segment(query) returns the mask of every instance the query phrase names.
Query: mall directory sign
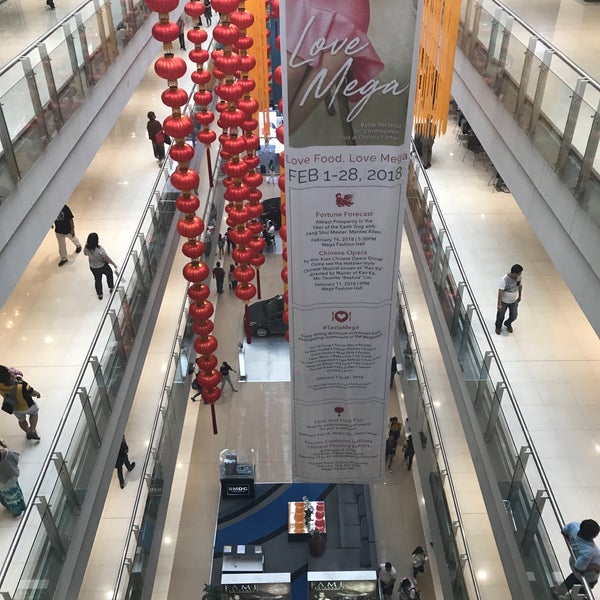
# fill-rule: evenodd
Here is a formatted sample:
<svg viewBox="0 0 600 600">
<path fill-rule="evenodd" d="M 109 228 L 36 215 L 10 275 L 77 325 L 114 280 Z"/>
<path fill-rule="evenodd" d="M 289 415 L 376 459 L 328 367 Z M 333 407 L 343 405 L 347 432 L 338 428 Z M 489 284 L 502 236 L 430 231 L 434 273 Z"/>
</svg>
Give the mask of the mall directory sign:
<svg viewBox="0 0 600 600">
<path fill-rule="evenodd" d="M 414 93 L 413 84 L 417 49 L 416 28 L 418 4 L 412 0 L 282 0 L 281 4 L 289 302 L 293 405 L 294 481 L 370 483 L 382 480 L 392 340 L 397 300 L 397 282 Z"/>
<path fill-rule="evenodd" d="M 377 578 L 375 570 L 362 570 L 360 571 L 327 571 L 323 572 L 309 571 L 307 575 L 308 587 L 308 600 L 377 600 Z"/>
</svg>

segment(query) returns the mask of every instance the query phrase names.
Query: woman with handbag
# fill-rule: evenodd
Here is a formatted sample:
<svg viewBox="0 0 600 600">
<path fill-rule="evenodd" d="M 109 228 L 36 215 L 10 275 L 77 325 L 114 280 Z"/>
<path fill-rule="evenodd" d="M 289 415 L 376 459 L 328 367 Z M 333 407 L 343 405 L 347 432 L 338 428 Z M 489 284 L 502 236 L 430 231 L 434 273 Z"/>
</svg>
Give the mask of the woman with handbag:
<svg viewBox="0 0 600 600">
<path fill-rule="evenodd" d="M 36 430 L 38 419 L 39 407 L 33 399 L 34 397 L 39 398 L 40 394 L 25 381 L 20 378 L 14 376 L 10 369 L 0 364 L 0 394 L 3 398 L 2 409 L 3 411 L 13 415 L 18 419 L 20 428 L 25 431 L 27 439 L 32 440 L 41 440 Z M 27 420 L 29 416 L 29 423 Z"/>
<path fill-rule="evenodd" d="M 147 113 L 148 122 L 147 123 L 147 127 L 148 137 L 152 143 L 154 155 L 160 166 L 165 158 L 165 136 L 162 125 L 157 119 L 155 113 L 151 111 Z"/>
<path fill-rule="evenodd" d="M 116 270 L 117 266 L 107 254 L 103 247 L 99 245 L 99 238 L 97 233 L 89 233 L 86 244 L 84 248 L 84 254 L 88 256 L 90 269 L 94 277 L 95 285 L 95 289 L 99 299 L 103 300 L 102 276 L 105 275 L 107 280 L 108 286 L 111 293 L 113 292 L 114 288 L 113 272 L 110 267 L 112 264 Z"/>
<path fill-rule="evenodd" d="M 19 516 L 25 511 L 26 505 L 18 480 L 19 473 L 20 473 L 18 465 L 20 453 L 8 448 L 4 441 L 0 439 L 0 503 L 6 508 L 15 516 Z"/>
</svg>

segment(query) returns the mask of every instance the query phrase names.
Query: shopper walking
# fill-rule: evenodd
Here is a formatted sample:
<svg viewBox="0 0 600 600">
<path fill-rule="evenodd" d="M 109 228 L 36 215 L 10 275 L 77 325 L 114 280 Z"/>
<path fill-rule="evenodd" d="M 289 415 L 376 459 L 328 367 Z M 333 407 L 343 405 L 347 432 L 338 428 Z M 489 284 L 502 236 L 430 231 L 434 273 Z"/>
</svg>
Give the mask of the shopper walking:
<svg viewBox="0 0 600 600">
<path fill-rule="evenodd" d="M 211 1 L 209 0 L 205 0 L 204 2 L 205 8 L 204 15 L 206 19 L 207 25 L 207 26 L 211 26 L 212 20 L 212 10 Z"/>
<path fill-rule="evenodd" d="M 162 124 L 157 119 L 155 113 L 151 111 L 147 113 L 148 122 L 147 123 L 147 129 L 148 137 L 152 143 L 154 155 L 160 166 L 165 158 L 165 141 Z"/>
<path fill-rule="evenodd" d="M 217 243 L 218 253 L 219 259 L 223 259 L 224 255 L 225 241 L 225 237 L 220 233 L 219 232 Z"/>
<path fill-rule="evenodd" d="M 504 275 L 500 280 L 497 298 L 497 313 L 495 323 L 495 334 L 501 334 L 502 325 L 505 325 L 509 333 L 513 333 L 512 323 L 517 319 L 518 313 L 518 307 L 522 297 L 522 277 L 523 267 L 519 264 L 514 264 L 511 268 L 510 272 Z M 504 322 L 504 318 L 507 310 L 510 312 L 508 317 Z"/>
<path fill-rule="evenodd" d="M 233 391 L 236 392 L 238 391 L 234 386 L 231 380 L 230 372 L 236 372 L 227 362 L 223 361 L 220 368 L 221 380 L 221 392 L 224 388 L 226 381 L 230 386 Z"/>
<path fill-rule="evenodd" d="M 219 261 L 217 261 L 215 266 L 212 271 L 212 275 L 216 282 L 217 293 L 223 293 L 223 287 L 225 276 L 226 274 Z"/>
<path fill-rule="evenodd" d="M 67 237 L 74 245 L 76 253 L 80 253 L 83 247 L 75 234 L 74 219 L 74 215 L 68 206 L 64 205 L 61 211 L 56 218 L 53 225 L 58 244 L 60 261 L 58 264 L 59 268 L 68 262 L 66 242 Z"/>
<path fill-rule="evenodd" d="M 135 462 L 129 462 L 128 452 L 129 448 L 126 442 L 125 436 L 123 435 L 115 467 L 116 468 L 120 486 L 121 489 L 123 489 L 125 485 L 123 470 L 124 465 L 127 469 L 129 473 L 135 468 L 136 464 Z"/>
<path fill-rule="evenodd" d="M 400 583 L 399 592 L 399 596 L 400 600 L 417 600 L 420 598 L 419 593 L 416 588 L 413 582 L 408 578 L 403 578 Z"/>
<path fill-rule="evenodd" d="M 377 574 L 380 591 L 380 597 L 389 600 L 392 596 L 397 575 L 397 571 L 389 561 L 380 564 L 377 570 Z"/>
<path fill-rule="evenodd" d="M 40 440 L 37 430 L 39 407 L 33 398 L 40 398 L 40 393 L 35 390 L 25 381 L 14 376 L 10 369 L 0 364 L 0 394 L 3 397 L 2 410 L 13 415 L 17 418 L 20 427 L 26 434 L 27 440 Z"/>
<path fill-rule="evenodd" d="M 385 455 L 386 461 L 386 466 L 389 472 L 392 472 L 392 465 L 394 457 L 396 452 L 397 444 L 397 439 L 390 433 L 386 441 Z"/>
<path fill-rule="evenodd" d="M 391 417 L 389 420 L 390 425 L 389 426 L 389 435 L 393 436 L 396 440 L 397 443 L 401 434 L 402 426 L 397 417 Z"/>
<path fill-rule="evenodd" d="M 183 16 L 178 19 L 177 24 L 179 28 L 179 33 L 178 37 L 181 51 L 182 50 L 186 50 L 185 41 L 185 23 L 184 21 Z"/>
<path fill-rule="evenodd" d="M 3 440 L 0 440 L 0 503 L 6 508 L 15 516 L 20 516 L 25 509 L 26 505 L 22 491 L 18 481 L 18 477 L 20 473 L 18 465 L 20 454 L 9 448 Z"/>
<path fill-rule="evenodd" d="M 412 434 L 409 434 L 406 439 L 406 443 L 404 451 L 404 455 L 405 461 L 408 461 L 408 470 L 411 470 L 413 460 L 415 453 L 413 441 Z"/>
<path fill-rule="evenodd" d="M 98 234 L 93 232 L 88 235 L 87 241 L 84 250 L 84 254 L 88 256 L 90 269 L 94 277 L 95 289 L 99 299 L 102 300 L 103 298 L 102 275 L 106 276 L 109 291 L 112 293 L 114 289 L 113 273 L 110 267 L 111 264 L 116 270 L 117 266 L 107 254 L 103 247 L 99 245 L 99 239 Z"/>
<path fill-rule="evenodd" d="M 428 558 L 422 546 L 417 546 L 413 551 L 411 555 L 411 561 L 413 572 L 413 579 L 416 579 L 419 573 L 424 574 L 424 566 Z"/>
<path fill-rule="evenodd" d="M 580 522 L 571 522 L 565 525 L 561 532 L 568 542 L 576 559 L 571 558 L 570 561 L 572 572 L 565 580 L 563 585 L 568 592 L 575 585 L 585 579 L 590 588 L 594 588 L 598 581 L 600 570 L 600 548 L 595 544 L 594 540 L 600 532 L 600 525 L 594 519 L 587 519 Z"/>
<path fill-rule="evenodd" d="M 229 289 L 233 291 L 237 286 L 238 282 L 235 278 L 235 272 L 234 274 L 235 267 L 232 263 L 227 274 L 229 286 Z"/>
</svg>

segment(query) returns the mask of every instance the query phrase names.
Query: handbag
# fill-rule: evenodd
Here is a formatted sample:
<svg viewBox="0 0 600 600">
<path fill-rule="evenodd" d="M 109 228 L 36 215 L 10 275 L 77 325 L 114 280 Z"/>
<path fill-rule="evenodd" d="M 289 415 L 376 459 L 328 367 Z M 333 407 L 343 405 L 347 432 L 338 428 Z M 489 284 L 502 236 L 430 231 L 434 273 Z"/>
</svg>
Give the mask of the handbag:
<svg viewBox="0 0 600 600">
<path fill-rule="evenodd" d="M 14 410 L 13 404 L 6 400 L 5 399 L 2 403 L 1 410 L 9 414 L 13 414 Z"/>
<path fill-rule="evenodd" d="M 155 139 L 156 144 L 164 144 L 166 140 L 165 139 L 165 133 L 161 130 L 156 134 Z"/>
<path fill-rule="evenodd" d="M 163 132 L 164 142 L 165 143 L 169 145 L 171 145 L 172 141 L 169 135 Z"/>
</svg>

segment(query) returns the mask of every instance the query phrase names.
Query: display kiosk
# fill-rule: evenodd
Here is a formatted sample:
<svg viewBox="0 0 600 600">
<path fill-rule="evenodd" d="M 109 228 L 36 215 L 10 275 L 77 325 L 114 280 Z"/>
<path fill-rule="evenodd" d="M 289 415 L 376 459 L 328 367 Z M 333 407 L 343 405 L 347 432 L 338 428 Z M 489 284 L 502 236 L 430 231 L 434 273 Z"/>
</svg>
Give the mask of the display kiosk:
<svg viewBox="0 0 600 600">
<path fill-rule="evenodd" d="M 255 476 L 254 449 L 242 450 L 224 449 L 219 456 L 219 467 L 221 486 L 221 496 L 223 499 L 232 498 L 254 498 L 255 494 L 254 486 Z"/>
</svg>

